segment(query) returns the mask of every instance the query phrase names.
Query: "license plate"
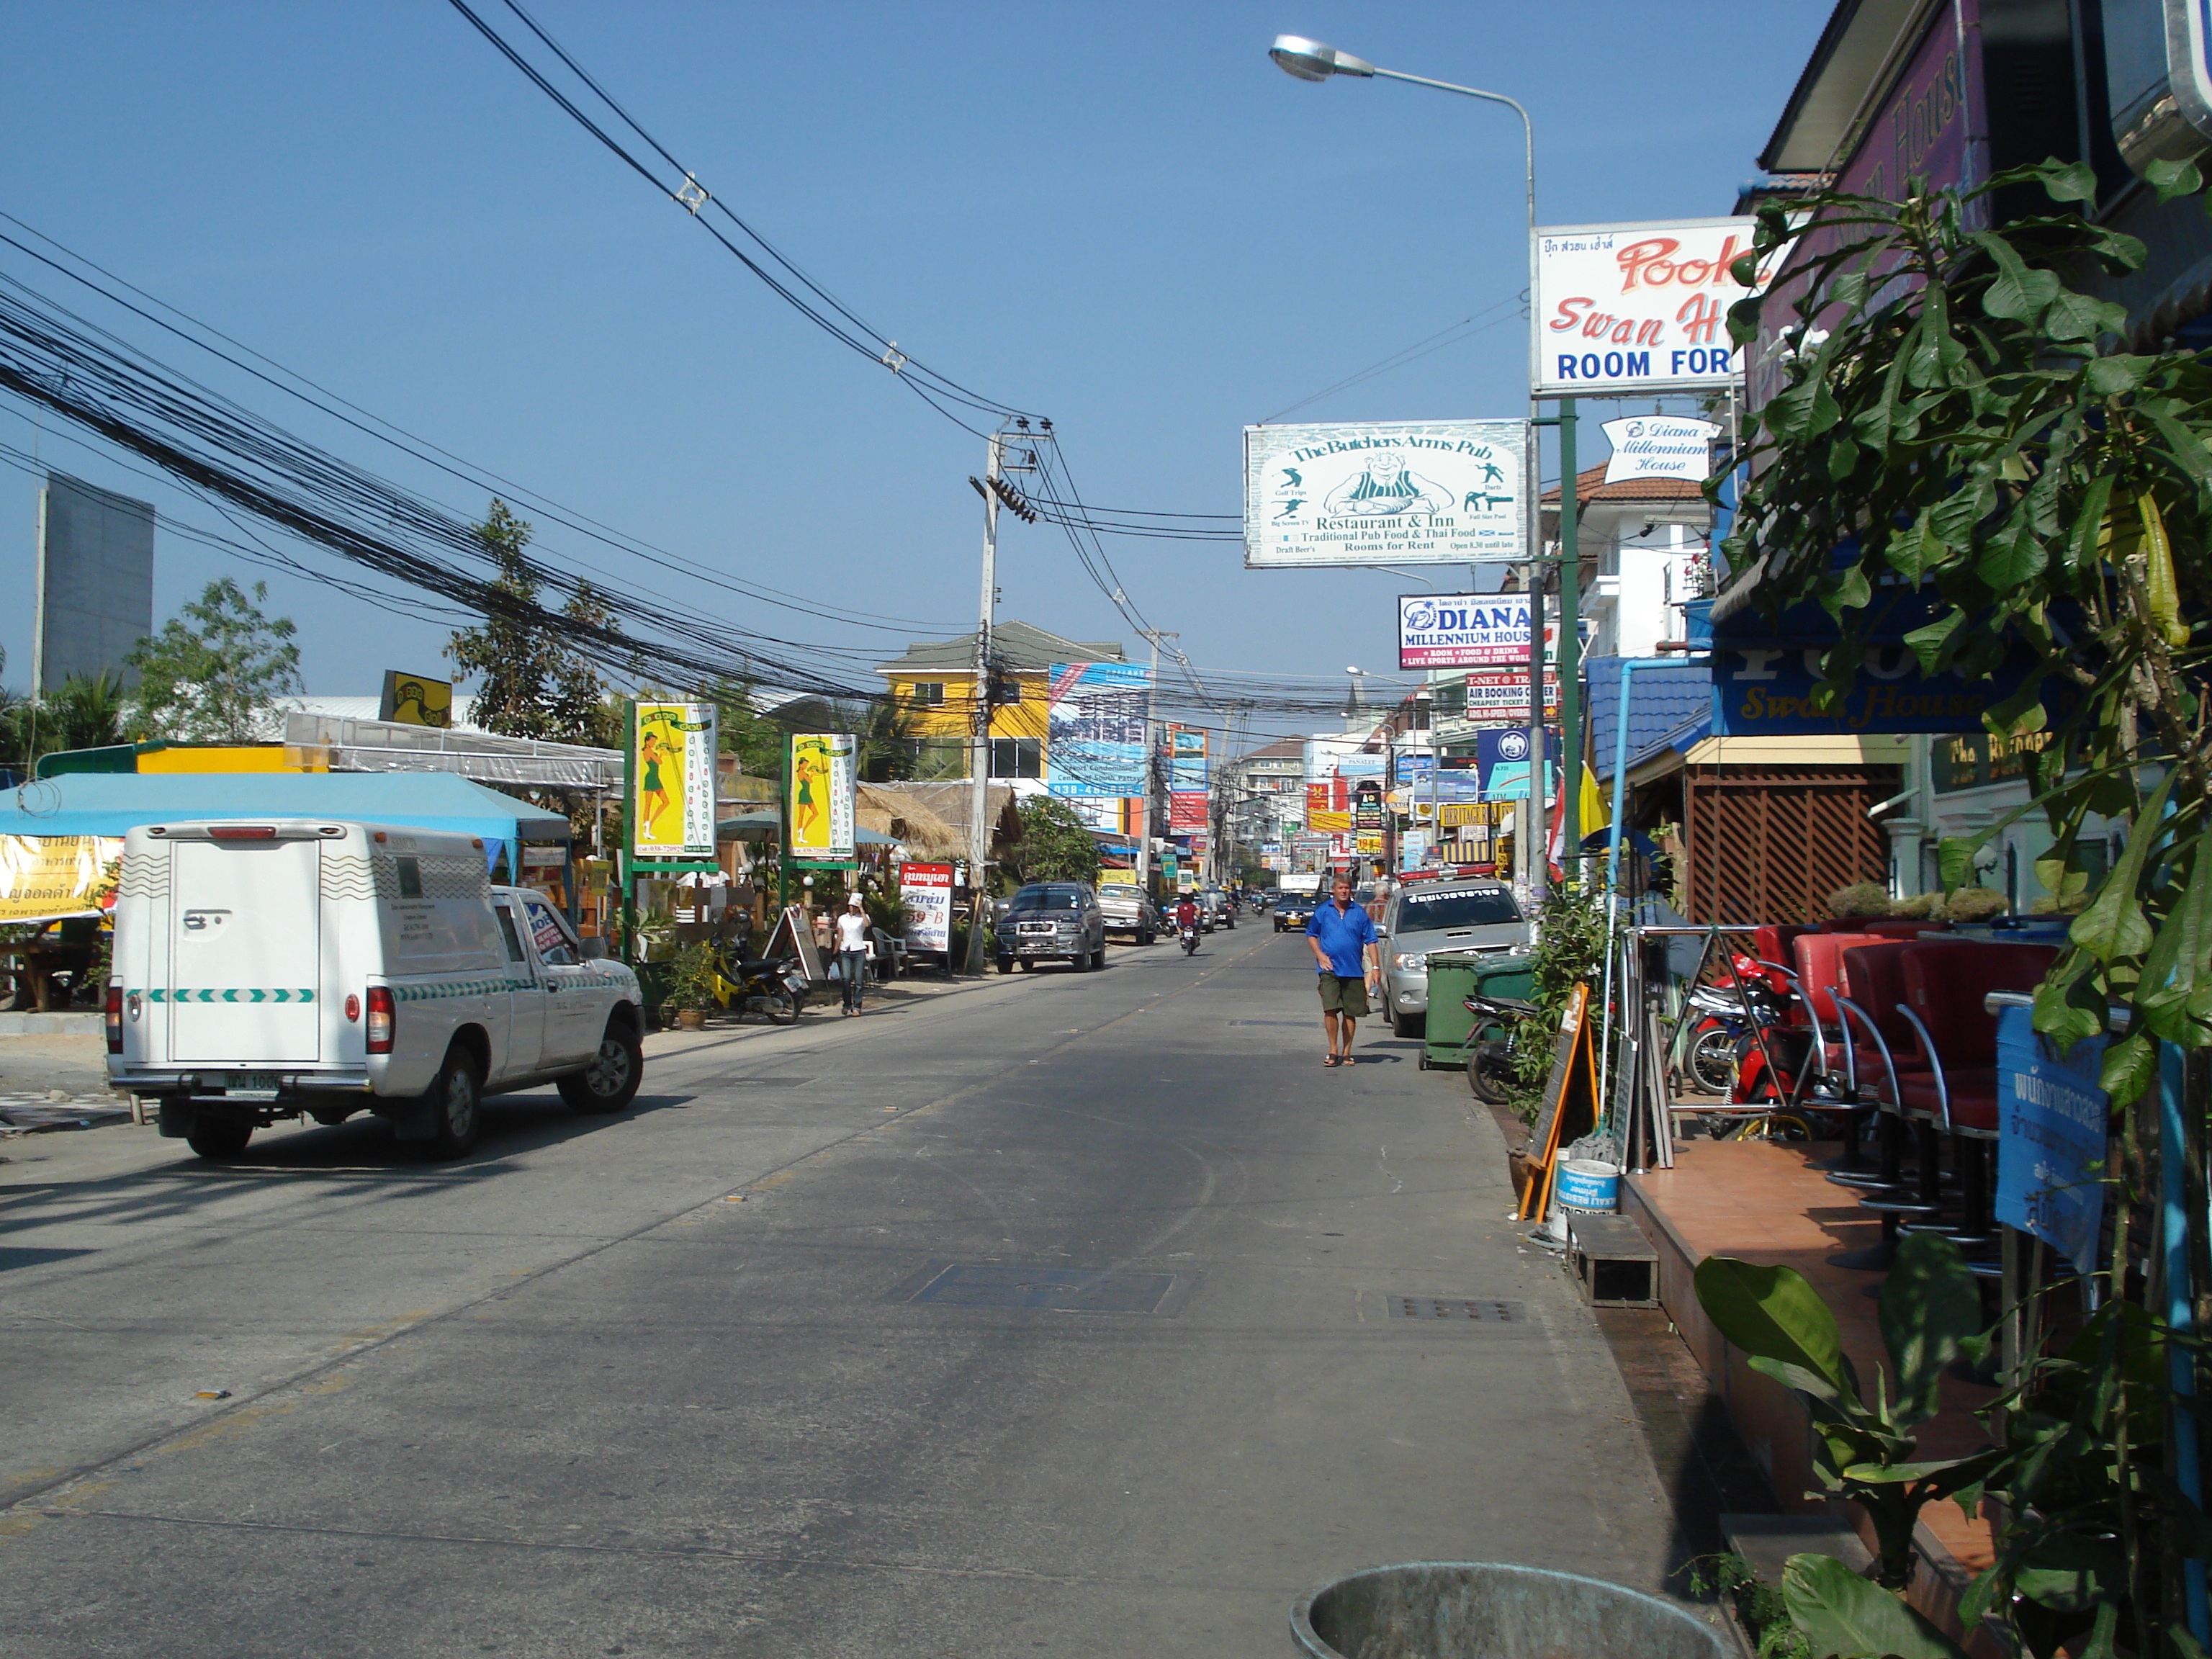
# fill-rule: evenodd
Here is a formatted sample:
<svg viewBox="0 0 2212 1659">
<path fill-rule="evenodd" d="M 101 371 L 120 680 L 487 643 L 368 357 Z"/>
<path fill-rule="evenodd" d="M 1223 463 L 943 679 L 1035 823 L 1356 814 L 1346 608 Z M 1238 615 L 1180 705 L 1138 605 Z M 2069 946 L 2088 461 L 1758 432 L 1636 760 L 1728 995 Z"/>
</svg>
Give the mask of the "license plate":
<svg viewBox="0 0 2212 1659">
<path fill-rule="evenodd" d="M 270 1100 L 276 1099 L 280 1091 L 280 1077 L 272 1073 L 246 1073 L 234 1074 L 227 1080 L 224 1093 L 229 1098 Z"/>
</svg>

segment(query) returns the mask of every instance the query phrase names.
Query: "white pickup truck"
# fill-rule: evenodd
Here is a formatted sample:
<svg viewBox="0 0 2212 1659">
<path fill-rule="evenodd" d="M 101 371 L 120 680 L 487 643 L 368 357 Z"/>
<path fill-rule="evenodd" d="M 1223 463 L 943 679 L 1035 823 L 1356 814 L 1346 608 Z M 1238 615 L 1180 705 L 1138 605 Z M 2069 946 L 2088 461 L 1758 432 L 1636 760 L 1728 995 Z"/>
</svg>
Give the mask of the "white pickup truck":
<svg viewBox="0 0 2212 1659">
<path fill-rule="evenodd" d="M 354 822 L 280 818 L 173 823 L 131 830 L 121 863 L 106 1016 L 108 1073 L 114 1085 L 158 1103 L 160 1130 L 211 1159 L 237 1157 L 256 1127 L 302 1115 L 331 1125 L 364 1109 L 392 1121 L 397 1139 L 426 1143 L 436 1156 L 459 1157 L 477 1143 L 483 1095 L 553 1083 L 574 1110 L 617 1113 L 634 1098 L 641 1078 L 642 995 L 631 970 L 584 947 L 543 894 L 489 884 L 483 842 L 465 835 Z"/>
</svg>

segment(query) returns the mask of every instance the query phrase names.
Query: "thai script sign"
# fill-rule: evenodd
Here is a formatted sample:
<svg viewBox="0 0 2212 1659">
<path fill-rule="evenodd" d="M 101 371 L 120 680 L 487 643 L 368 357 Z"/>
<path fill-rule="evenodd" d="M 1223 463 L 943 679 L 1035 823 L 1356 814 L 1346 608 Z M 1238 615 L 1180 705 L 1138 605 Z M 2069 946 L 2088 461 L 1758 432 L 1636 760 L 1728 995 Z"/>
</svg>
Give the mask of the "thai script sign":
<svg viewBox="0 0 2212 1659">
<path fill-rule="evenodd" d="M 2062 1059 L 2032 1026 L 2032 1008 L 2011 1006 L 1999 1013 L 1997 1054 L 1999 1127 L 1996 1220 L 2045 1240 L 2085 1274 L 2099 1265 L 2109 1103 L 2099 1081 L 2104 1039 L 2087 1039 Z"/>
<path fill-rule="evenodd" d="M 112 889 L 105 890 L 104 872 L 122 854 L 123 840 L 111 837 L 0 836 L 0 922 L 13 924 L 97 915 L 113 902 Z"/>
<path fill-rule="evenodd" d="M 1725 321 L 1728 307 L 1750 293 L 1730 276 L 1729 264 L 1753 248 L 1755 221 L 1746 216 L 1713 219 L 1544 228 L 1536 231 L 1536 300 L 1533 307 L 1532 388 L 1540 397 L 1600 390 L 1610 392 L 1725 387 L 1743 371 L 1742 354 L 1730 344 Z"/>
<path fill-rule="evenodd" d="M 854 781 L 858 741 L 854 734 L 793 734 L 789 738 L 788 794 L 789 854 L 795 864 L 817 866 L 848 865 L 855 860 Z"/>
<path fill-rule="evenodd" d="M 911 948 L 934 952 L 949 951 L 954 869 L 951 864 L 909 864 L 901 866 L 900 890 L 906 914 L 906 941 Z"/>
<path fill-rule="evenodd" d="M 1445 562 L 1526 557 L 1528 538 L 1528 427 L 1526 421 L 1492 421 L 1249 427 L 1245 429 L 1246 467 L 1245 564 L 1254 568 Z"/>
<path fill-rule="evenodd" d="M 1054 663 L 1048 669 L 1048 731 L 1046 775 L 1053 794 L 1079 797 L 1137 797 L 1145 792 L 1146 700 L 1150 679 L 1149 665 L 1124 662 Z"/>
<path fill-rule="evenodd" d="M 641 702 L 634 706 L 631 856 L 647 860 L 713 859 L 715 853 L 715 757 L 717 748 L 717 714 L 711 703 Z"/>
</svg>

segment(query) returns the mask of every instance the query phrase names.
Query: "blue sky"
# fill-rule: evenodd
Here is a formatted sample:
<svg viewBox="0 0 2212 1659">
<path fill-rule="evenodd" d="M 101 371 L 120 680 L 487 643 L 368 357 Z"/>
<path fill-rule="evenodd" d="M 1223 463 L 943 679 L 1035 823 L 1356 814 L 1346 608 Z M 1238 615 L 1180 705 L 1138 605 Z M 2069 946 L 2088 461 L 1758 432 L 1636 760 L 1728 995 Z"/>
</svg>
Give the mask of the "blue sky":
<svg viewBox="0 0 2212 1659">
<path fill-rule="evenodd" d="M 1240 510 L 1240 428 L 1518 293 L 1525 283 L 1519 129 L 1504 110 L 1385 82 L 1294 82 L 1264 56 L 1275 33 L 1306 33 L 1389 67 L 1511 93 L 1533 111 L 1545 223 L 1658 219 L 1727 211 L 1826 15 L 1808 0 L 1705 0 L 1692 6 L 1263 3 L 535 4 L 532 14 L 712 188 L 854 311 L 955 379 L 1054 418 L 1072 472 L 1093 504 L 1205 514 Z M 789 615 L 654 572 L 674 623 L 694 613 L 863 656 L 973 626 L 982 446 L 798 316 L 523 80 L 442 0 L 343 5 L 77 3 L 11 9 L 6 212 L 349 398 L 491 471 L 702 565 L 896 622 L 879 632 Z M 1282 677 L 1389 666 L 1394 576 L 1363 572 L 1245 572 L 1236 548 L 1115 540 L 1109 546 L 1126 591 L 1204 670 Z M 1525 409 L 1526 326 L 1509 304 L 1494 325 L 1295 416 L 1329 421 L 1513 416 Z M 298 622 L 310 690 L 369 693 L 386 667 L 434 667 L 445 628 L 276 574 L 270 601 Z M 1001 611 L 1078 638 L 1136 640 L 1053 529 L 1008 522 L 1001 542 Z M 249 406 L 474 518 L 483 498 L 156 336 L 90 313 Z M 28 676 L 36 484 L 0 467 L 0 637 L 12 686 Z M 212 513 L 0 401 L 0 441 L 202 525 Z M 261 574 L 173 535 L 157 542 L 157 616 L 217 574 Z M 0 247 L 0 269 L 80 306 L 63 283 Z M 604 559 L 571 536 L 546 534 L 547 551 Z"/>
</svg>

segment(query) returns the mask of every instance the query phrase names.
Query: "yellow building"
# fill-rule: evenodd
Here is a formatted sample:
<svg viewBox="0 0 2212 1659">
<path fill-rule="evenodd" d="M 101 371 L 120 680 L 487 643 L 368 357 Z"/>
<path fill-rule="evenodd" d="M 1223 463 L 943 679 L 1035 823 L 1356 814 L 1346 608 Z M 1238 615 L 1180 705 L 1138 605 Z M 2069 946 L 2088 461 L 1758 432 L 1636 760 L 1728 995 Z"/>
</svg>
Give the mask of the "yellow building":
<svg viewBox="0 0 2212 1659">
<path fill-rule="evenodd" d="M 1127 660 L 1120 643 L 1073 641 L 1020 621 L 1009 621 L 993 629 L 994 703 L 991 716 L 992 756 L 989 776 L 1002 779 L 1047 779 L 1048 775 L 1048 671 L 1053 664 Z M 902 657 L 876 668 L 909 711 L 916 734 L 937 748 L 947 776 L 969 776 L 968 750 L 976 700 L 975 665 L 975 636 L 972 634 L 946 641 L 914 641 Z"/>
</svg>

